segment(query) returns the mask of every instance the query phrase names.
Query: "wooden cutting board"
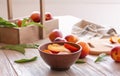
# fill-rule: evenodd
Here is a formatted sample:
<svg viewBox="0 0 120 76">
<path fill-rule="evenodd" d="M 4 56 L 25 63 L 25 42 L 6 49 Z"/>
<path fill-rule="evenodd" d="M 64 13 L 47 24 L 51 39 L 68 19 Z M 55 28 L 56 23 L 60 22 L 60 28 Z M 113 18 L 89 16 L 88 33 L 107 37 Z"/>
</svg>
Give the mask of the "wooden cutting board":
<svg viewBox="0 0 120 76">
<path fill-rule="evenodd" d="M 116 45 L 119 45 L 117 44 L 111 44 L 109 40 L 110 39 L 91 39 L 87 41 L 89 44 L 93 45 L 93 47 L 90 47 L 90 54 L 94 55 L 98 55 L 102 53 L 110 54 L 111 49 Z"/>
</svg>

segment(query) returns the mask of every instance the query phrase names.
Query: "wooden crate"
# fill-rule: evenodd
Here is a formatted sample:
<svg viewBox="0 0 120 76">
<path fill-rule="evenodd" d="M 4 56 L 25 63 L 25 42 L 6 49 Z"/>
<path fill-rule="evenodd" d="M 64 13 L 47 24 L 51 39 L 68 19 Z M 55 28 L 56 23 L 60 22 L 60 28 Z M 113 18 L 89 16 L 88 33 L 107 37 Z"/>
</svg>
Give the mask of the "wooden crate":
<svg viewBox="0 0 120 76">
<path fill-rule="evenodd" d="M 35 41 L 37 41 L 44 38 L 48 37 L 48 35 L 53 29 L 57 29 L 58 27 L 58 19 L 51 19 L 53 20 L 46 21 L 44 26 L 42 27 L 44 28 L 38 27 L 40 26 L 33 25 L 25 27 L 15 28 L 0 27 L 0 43 L 13 44 L 18 44 L 31 43 Z"/>
<path fill-rule="evenodd" d="M 45 17 L 44 10 L 44 1 L 42 0 L 40 0 L 40 8 L 41 6 L 40 10 L 41 18 L 41 23 L 43 26 L 43 28 L 38 26 L 33 25 L 31 26 L 16 28 L 8 28 L 0 27 L 0 43 L 13 44 L 21 44 L 28 43 L 32 43 L 38 40 L 43 39 L 49 36 L 47 35 L 54 29 L 58 29 L 58 19 L 54 19 L 46 21 L 45 22 L 45 18 L 44 15 Z M 11 1 L 12 0 L 7 0 L 8 2 L 8 6 L 9 4 L 8 9 L 8 20 L 14 21 L 12 15 L 11 4 L 12 6 Z"/>
</svg>

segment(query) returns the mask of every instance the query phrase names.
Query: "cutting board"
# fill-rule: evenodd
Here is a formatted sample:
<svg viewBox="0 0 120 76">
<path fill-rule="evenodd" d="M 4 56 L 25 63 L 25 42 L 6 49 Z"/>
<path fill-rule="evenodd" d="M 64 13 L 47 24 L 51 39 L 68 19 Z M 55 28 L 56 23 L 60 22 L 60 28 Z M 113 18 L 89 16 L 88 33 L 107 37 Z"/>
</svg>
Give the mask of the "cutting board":
<svg viewBox="0 0 120 76">
<path fill-rule="evenodd" d="M 90 54 L 94 55 L 98 55 L 102 53 L 110 54 L 111 49 L 115 46 L 119 44 L 111 44 L 109 40 L 110 39 L 91 39 L 87 41 L 89 45 L 93 45 L 90 47 Z"/>
</svg>

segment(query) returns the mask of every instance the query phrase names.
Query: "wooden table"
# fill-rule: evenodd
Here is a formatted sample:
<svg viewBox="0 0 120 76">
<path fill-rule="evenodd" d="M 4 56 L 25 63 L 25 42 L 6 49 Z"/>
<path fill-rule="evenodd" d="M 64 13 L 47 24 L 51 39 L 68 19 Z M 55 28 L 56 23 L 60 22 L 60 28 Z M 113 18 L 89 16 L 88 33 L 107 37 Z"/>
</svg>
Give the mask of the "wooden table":
<svg viewBox="0 0 120 76">
<path fill-rule="evenodd" d="M 25 55 L 22 54 L 18 52 L 10 50 L 0 50 L 0 76 L 119 76 L 120 74 L 120 63 L 116 63 L 112 60 L 110 56 L 108 56 L 106 61 L 101 62 L 97 63 L 94 62 L 97 57 L 97 56 L 88 55 L 84 60 L 87 62 L 83 64 L 73 64 L 69 70 L 60 72 L 58 71 L 52 71 L 48 65 L 42 60 L 37 49 L 26 49 Z M 35 56 L 38 56 L 38 59 L 35 61 L 27 63 L 20 64 L 16 63 L 14 63 L 14 61 L 19 59 L 26 58 L 30 58 Z M 77 21 L 76 20 L 80 21 L 76 18 L 71 16 L 62 16 L 64 17 L 59 17 L 61 23 L 62 25 L 61 19 L 63 18 L 67 21 L 69 22 L 70 17 L 72 20 L 72 18 L 76 21 L 73 21 L 73 23 Z M 41 40 L 38 42 L 40 45 L 45 43 L 49 41 L 49 39 L 48 38 Z M 66 28 L 60 28 L 62 30 Z M 65 26 L 64 23 L 63 26 Z M 70 26 L 72 26 L 71 23 Z M 66 26 L 68 26 L 67 24 Z"/>
</svg>

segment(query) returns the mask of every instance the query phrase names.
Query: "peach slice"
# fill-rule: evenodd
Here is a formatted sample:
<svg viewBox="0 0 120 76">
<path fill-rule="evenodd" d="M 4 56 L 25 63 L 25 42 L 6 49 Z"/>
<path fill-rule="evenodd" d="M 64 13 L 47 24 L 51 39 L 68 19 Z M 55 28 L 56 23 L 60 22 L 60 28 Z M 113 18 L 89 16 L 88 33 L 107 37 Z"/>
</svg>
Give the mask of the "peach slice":
<svg viewBox="0 0 120 76">
<path fill-rule="evenodd" d="M 43 50 L 43 52 L 50 54 L 51 54 L 53 53 L 49 50 Z"/>
<path fill-rule="evenodd" d="M 119 38 L 118 36 L 114 36 L 110 37 L 109 41 L 113 44 L 113 43 L 117 43 Z"/>
<path fill-rule="evenodd" d="M 68 49 L 72 52 L 75 52 L 79 50 L 80 49 L 72 45 L 66 43 L 65 42 L 64 47 Z"/>
<path fill-rule="evenodd" d="M 118 43 L 120 43 L 120 37 L 118 40 Z"/>
<path fill-rule="evenodd" d="M 58 44 L 51 44 L 49 45 L 48 46 L 48 50 L 50 50 L 56 52 L 71 52 L 63 46 Z"/>
</svg>

